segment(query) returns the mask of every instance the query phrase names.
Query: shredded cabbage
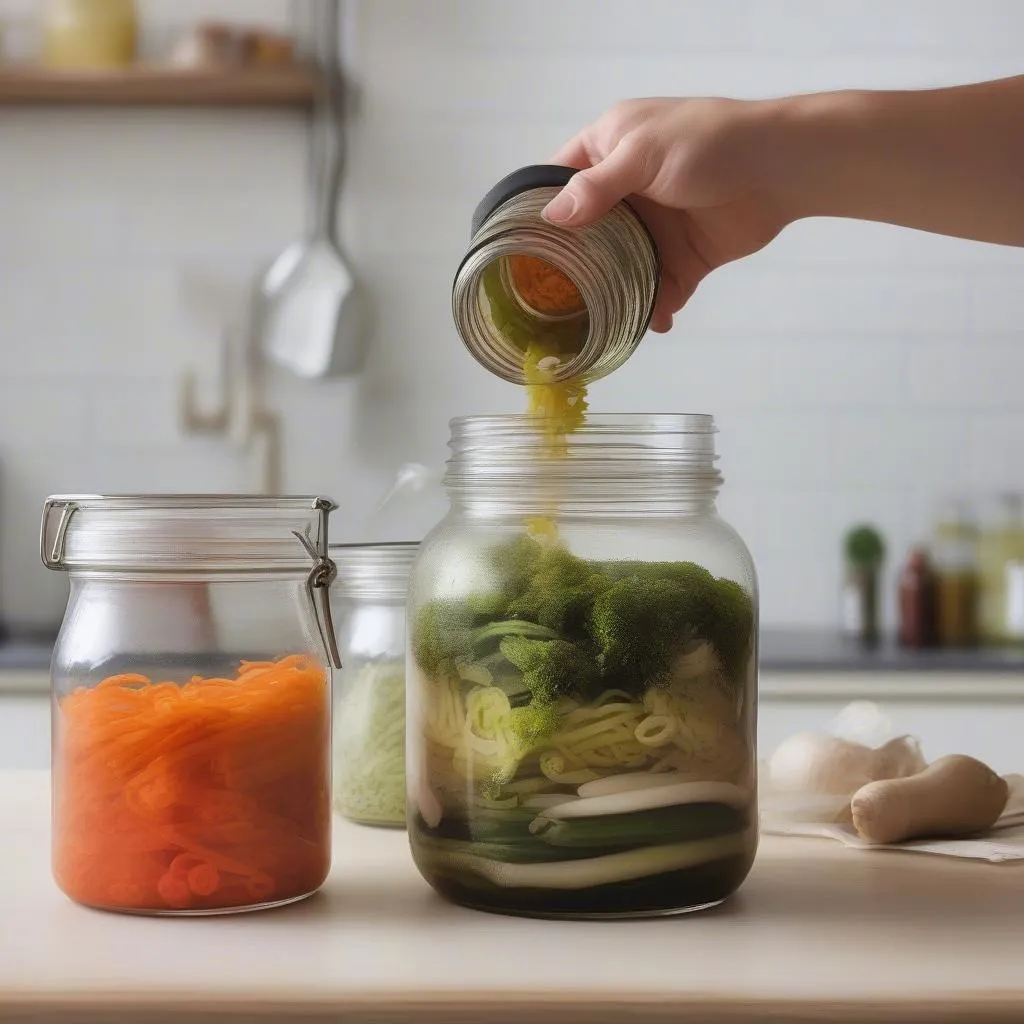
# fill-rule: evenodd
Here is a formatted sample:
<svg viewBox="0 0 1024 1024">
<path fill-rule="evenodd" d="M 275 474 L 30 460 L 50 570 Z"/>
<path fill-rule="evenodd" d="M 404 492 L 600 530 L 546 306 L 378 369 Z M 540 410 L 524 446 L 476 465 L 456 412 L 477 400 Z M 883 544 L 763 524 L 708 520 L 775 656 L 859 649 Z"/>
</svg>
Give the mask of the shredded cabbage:
<svg viewBox="0 0 1024 1024">
<path fill-rule="evenodd" d="M 361 823 L 400 826 L 405 825 L 405 668 L 401 662 L 370 663 L 341 679 L 341 696 L 336 709 L 334 728 L 334 803 L 339 812 L 350 819 Z"/>
</svg>

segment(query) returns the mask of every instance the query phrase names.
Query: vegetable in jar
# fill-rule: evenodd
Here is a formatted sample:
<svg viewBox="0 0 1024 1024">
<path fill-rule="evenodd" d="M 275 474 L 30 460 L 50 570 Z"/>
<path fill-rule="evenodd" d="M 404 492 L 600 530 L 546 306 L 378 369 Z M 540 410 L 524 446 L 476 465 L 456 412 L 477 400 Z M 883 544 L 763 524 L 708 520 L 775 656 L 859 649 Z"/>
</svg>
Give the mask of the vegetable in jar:
<svg viewBox="0 0 1024 1024">
<path fill-rule="evenodd" d="M 297 655 L 271 663 L 242 663 L 234 679 L 193 678 L 182 685 L 133 673 L 112 676 L 91 687 L 79 687 L 57 701 L 54 791 L 54 874 L 64 892 L 79 903 L 107 909 L 201 911 L 289 901 L 319 888 L 330 865 L 330 806 L 324 779 L 323 754 L 329 733 L 329 684 L 322 666 Z"/>
<path fill-rule="evenodd" d="M 405 667 L 402 661 L 371 663 L 357 667 L 354 672 L 344 673 L 347 680 L 335 713 L 334 746 L 334 803 L 339 812 L 356 823 L 403 827 L 405 822 Z"/>
<path fill-rule="evenodd" d="M 339 571 L 335 588 L 336 611 L 334 617 L 339 624 L 338 641 L 343 667 L 336 675 L 336 702 L 334 714 L 334 806 L 343 816 L 359 824 L 392 827 L 405 827 L 405 682 L 406 604 L 410 571 L 419 545 L 412 542 L 392 542 L 337 545 L 330 549 Z"/>
</svg>

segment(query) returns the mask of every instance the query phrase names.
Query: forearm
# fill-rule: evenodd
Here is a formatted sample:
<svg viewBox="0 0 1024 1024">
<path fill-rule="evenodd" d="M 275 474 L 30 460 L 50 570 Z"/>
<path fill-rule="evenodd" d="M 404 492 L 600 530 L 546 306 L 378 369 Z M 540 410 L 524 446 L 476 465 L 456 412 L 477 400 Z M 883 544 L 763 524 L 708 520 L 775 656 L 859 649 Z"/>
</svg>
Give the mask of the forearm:
<svg viewBox="0 0 1024 1024">
<path fill-rule="evenodd" d="M 832 216 L 886 222 L 939 233 L 1024 247 L 1024 80 L 1023 76 L 976 85 L 914 92 L 836 92 L 765 102 L 758 118 L 763 125 L 752 132 L 752 144 L 758 148 L 767 191 L 792 220 L 813 216 Z"/>
</svg>

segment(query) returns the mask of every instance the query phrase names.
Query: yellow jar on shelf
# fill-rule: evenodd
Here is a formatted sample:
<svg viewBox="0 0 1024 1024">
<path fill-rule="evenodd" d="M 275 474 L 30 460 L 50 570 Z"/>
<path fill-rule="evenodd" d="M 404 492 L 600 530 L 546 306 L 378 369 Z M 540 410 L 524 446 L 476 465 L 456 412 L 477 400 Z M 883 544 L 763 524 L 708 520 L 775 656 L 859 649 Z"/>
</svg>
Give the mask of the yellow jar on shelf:
<svg viewBox="0 0 1024 1024">
<path fill-rule="evenodd" d="M 122 68 L 131 64 L 135 58 L 138 24 L 134 0 L 48 0 L 43 25 L 43 63 L 48 67 L 65 70 L 101 70 Z"/>
</svg>

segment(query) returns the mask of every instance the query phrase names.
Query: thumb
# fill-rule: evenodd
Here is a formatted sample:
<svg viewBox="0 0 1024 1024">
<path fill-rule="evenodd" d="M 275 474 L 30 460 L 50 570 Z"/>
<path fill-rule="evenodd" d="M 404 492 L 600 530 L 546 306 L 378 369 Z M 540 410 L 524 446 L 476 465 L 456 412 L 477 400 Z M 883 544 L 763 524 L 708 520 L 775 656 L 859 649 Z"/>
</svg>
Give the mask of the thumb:
<svg viewBox="0 0 1024 1024">
<path fill-rule="evenodd" d="M 588 168 L 578 171 L 542 211 L 542 217 L 557 225 L 577 227 L 592 223 L 608 212 L 620 201 L 630 195 L 641 191 L 649 185 L 653 175 L 647 170 L 651 160 L 637 137 L 627 135 L 622 138 L 611 152 L 601 161 Z"/>
</svg>

